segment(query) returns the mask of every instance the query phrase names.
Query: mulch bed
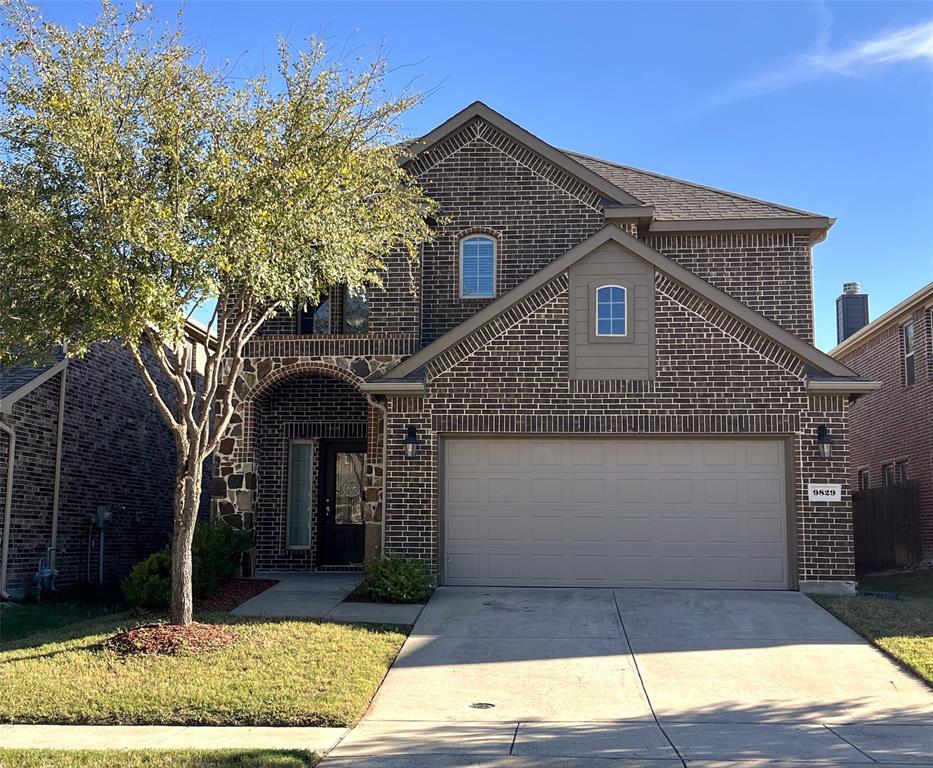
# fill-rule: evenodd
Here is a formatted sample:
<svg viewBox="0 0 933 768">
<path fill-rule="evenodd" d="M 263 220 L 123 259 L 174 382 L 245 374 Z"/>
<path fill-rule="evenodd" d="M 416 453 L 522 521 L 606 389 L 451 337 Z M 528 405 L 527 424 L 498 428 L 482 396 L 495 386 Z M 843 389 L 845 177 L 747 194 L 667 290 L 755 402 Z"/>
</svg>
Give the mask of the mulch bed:
<svg viewBox="0 0 933 768">
<path fill-rule="evenodd" d="M 168 624 L 163 622 L 154 622 L 140 625 L 120 633 L 104 641 L 103 647 L 122 656 L 146 654 L 164 655 L 195 654 L 212 651 L 235 644 L 239 638 L 237 632 L 230 626 L 195 622 L 186 627 Z"/>
<path fill-rule="evenodd" d="M 264 579 L 233 578 L 221 584 L 211 596 L 196 600 L 194 610 L 200 612 L 226 612 L 231 611 L 243 603 L 279 583 L 278 580 Z"/>
</svg>

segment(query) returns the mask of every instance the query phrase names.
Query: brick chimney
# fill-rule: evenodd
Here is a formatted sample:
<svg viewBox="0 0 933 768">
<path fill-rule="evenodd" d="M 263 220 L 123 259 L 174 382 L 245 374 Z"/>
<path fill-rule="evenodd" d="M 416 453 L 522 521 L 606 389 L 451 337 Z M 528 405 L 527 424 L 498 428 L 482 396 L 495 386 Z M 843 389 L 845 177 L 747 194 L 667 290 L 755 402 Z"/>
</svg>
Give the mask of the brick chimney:
<svg viewBox="0 0 933 768">
<path fill-rule="evenodd" d="M 837 343 L 840 343 L 864 326 L 869 322 L 868 294 L 861 293 L 859 282 L 848 282 L 843 284 L 842 294 L 836 299 L 837 319 Z"/>
</svg>

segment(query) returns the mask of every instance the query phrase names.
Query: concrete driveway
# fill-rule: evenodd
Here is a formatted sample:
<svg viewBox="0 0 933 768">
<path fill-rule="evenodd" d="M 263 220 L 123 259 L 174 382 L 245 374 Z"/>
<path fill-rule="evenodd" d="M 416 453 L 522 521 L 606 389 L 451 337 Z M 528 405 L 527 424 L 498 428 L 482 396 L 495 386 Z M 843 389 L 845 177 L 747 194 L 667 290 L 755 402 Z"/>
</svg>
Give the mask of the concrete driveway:
<svg viewBox="0 0 933 768">
<path fill-rule="evenodd" d="M 735 765 L 898 764 L 933 765 L 933 693 L 804 596 L 797 593 L 658 590 L 458 588 L 440 588 L 424 610 L 364 719 L 329 756 L 324 766 L 377 768 L 583 766 L 626 768 L 642 764 L 653 767 Z"/>
</svg>

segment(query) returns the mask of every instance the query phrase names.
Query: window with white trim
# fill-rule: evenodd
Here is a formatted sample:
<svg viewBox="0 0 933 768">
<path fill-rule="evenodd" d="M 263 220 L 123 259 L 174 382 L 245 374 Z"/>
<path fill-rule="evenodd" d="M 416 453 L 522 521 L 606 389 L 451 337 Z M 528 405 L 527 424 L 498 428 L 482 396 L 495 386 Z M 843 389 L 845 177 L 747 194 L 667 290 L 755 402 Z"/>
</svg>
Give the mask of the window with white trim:
<svg viewBox="0 0 933 768">
<path fill-rule="evenodd" d="M 460 246 L 460 294 L 462 298 L 493 298 L 496 294 L 495 278 L 496 264 L 496 241 L 492 237 L 481 235 L 473 235 L 462 239 Z"/>
<path fill-rule="evenodd" d="M 628 308 L 628 289 L 619 285 L 604 285 L 597 288 L 595 294 L 596 322 L 596 335 L 602 337 L 622 337 L 627 336 L 628 330 L 627 314 Z"/>
</svg>

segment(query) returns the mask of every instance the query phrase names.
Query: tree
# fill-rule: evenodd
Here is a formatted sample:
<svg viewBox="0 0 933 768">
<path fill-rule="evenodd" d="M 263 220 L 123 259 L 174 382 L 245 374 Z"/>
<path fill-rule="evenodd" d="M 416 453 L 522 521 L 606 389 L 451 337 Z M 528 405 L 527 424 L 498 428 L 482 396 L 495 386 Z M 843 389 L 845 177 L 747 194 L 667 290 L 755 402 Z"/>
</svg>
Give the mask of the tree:
<svg viewBox="0 0 933 768">
<path fill-rule="evenodd" d="M 231 419 L 233 387 L 243 367 L 245 345 L 271 313 L 320 294 L 334 285 L 380 285 L 384 256 L 397 248 L 414 261 L 421 243 L 431 237 L 428 221 L 436 206 L 399 165 L 398 118 L 419 99 L 407 88 L 395 96 L 386 91 L 387 62 L 378 54 L 371 63 L 332 60 L 316 40 L 299 52 L 280 40 L 276 88 L 265 75 L 237 83 L 222 69 L 211 69 L 184 40 L 181 17 L 173 24 L 158 24 L 143 5 L 125 13 L 105 0 L 95 23 L 72 31 L 46 21 L 22 0 L 0 0 L 7 36 L 2 45 L 0 87 L 0 362 L 45 355 L 58 344 L 80 356 L 95 342 L 118 339 L 129 351 L 152 399 L 173 434 L 177 450 L 174 514 L 171 622 L 186 625 L 192 621 L 191 545 L 205 459 L 211 456 Z M 184 324 L 196 309 L 213 305 L 214 343 L 203 343 L 206 363 L 201 381 L 190 372 L 193 347 L 185 341 Z M 145 360 L 153 358 L 171 383 L 171 392 L 161 392 Z"/>
</svg>

